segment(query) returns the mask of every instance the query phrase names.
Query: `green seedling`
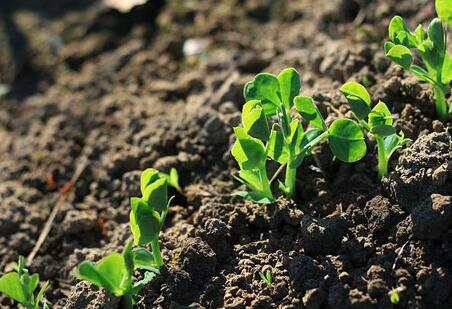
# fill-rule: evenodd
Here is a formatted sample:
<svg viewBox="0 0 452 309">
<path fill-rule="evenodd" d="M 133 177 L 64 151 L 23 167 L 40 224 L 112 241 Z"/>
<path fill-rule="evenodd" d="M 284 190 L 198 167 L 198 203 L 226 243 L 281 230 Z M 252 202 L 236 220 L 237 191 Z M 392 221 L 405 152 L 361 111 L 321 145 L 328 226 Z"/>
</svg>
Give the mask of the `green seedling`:
<svg viewBox="0 0 452 309">
<path fill-rule="evenodd" d="M 359 122 L 368 132 L 374 136 L 377 144 L 378 152 L 378 175 L 380 179 L 388 173 L 388 162 L 393 153 L 411 140 L 403 137 L 405 136 L 401 130 L 398 135 L 393 125 L 393 117 L 387 106 L 384 102 L 380 101 L 371 109 L 371 99 L 369 94 L 364 86 L 356 82 L 348 82 L 339 89 L 349 102 L 352 111 L 355 117 Z"/>
<path fill-rule="evenodd" d="M 150 281 L 159 273 L 152 253 L 146 249 L 142 248 L 132 249 L 132 241 L 129 240 L 122 253 L 113 253 L 103 258 L 99 262 L 85 261 L 79 265 L 79 278 L 87 281 L 106 290 L 110 293 L 118 297 L 122 297 L 123 305 L 124 308 L 132 308 L 135 301 L 135 297 L 143 288 Z M 133 283 L 133 274 L 136 269 L 143 269 L 147 270 L 144 274 L 144 279 Z"/>
<path fill-rule="evenodd" d="M 141 173 L 141 191 L 142 197 L 132 197 L 130 201 L 131 205 L 130 220 L 131 228 L 136 245 L 141 245 L 151 244 L 153 257 L 157 268 L 160 268 L 164 263 L 161 255 L 159 243 L 159 235 L 168 212 L 168 208 L 172 198 L 168 200 L 168 182 L 167 177 L 163 177 L 157 170 L 149 168 Z"/>
<path fill-rule="evenodd" d="M 271 289 L 272 288 L 273 278 L 272 274 L 271 274 L 270 270 L 267 270 L 265 273 L 265 275 L 263 272 L 259 272 L 259 275 L 261 279 L 267 286 L 267 287 Z"/>
<path fill-rule="evenodd" d="M 25 267 L 25 258 L 21 255 L 19 258 L 18 264 L 13 267 L 15 271 L 4 274 L 0 279 L 0 292 L 1 292 L 18 302 L 28 309 L 38 309 L 43 297 L 45 291 L 49 283 L 45 281 L 35 298 L 34 293 L 39 284 L 39 274 L 34 274 L 30 275 L 28 271 Z M 47 304 L 44 301 L 42 308 L 48 308 Z"/>
<path fill-rule="evenodd" d="M 440 19 L 436 18 L 431 22 L 426 33 L 421 24 L 417 27 L 414 33 L 409 30 L 401 16 L 394 16 L 389 25 L 389 33 L 390 41 L 386 42 L 384 46 L 386 56 L 406 70 L 410 71 L 417 76 L 420 80 L 430 83 L 433 87 L 435 98 L 435 105 L 436 111 L 440 118 L 445 118 L 452 113 L 452 104 L 447 102 L 446 96 L 451 92 L 450 84 L 452 80 L 452 56 L 447 50 L 447 34 L 445 28 L 441 23 Z M 451 14 L 452 0 L 447 0 L 437 1 L 436 4 L 437 11 L 440 17 L 447 23 L 451 23 Z M 424 68 L 415 64 L 413 60 L 413 55 L 411 50 L 415 50 L 420 57 L 424 65 Z"/>
<path fill-rule="evenodd" d="M 334 155 L 339 159 L 345 162 L 355 162 L 362 158 L 366 152 L 363 132 L 356 123 L 348 119 L 337 119 L 328 127 L 312 98 L 299 95 L 301 83 L 297 71 L 292 68 L 284 69 L 278 76 L 266 73 L 257 74 L 254 79 L 246 84 L 244 88 L 244 96 L 247 101 L 243 106 L 242 115 L 242 127 L 234 127 L 236 139 L 231 152 L 239 165 L 240 171 L 236 179 L 246 186 L 250 191 L 240 191 L 233 194 L 261 203 L 272 203 L 274 199 L 267 173 L 266 163 L 267 157 L 285 167 L 285 182 L 279 181 L 279 189 L 288 196 L 293 196 L 295 192 L 296 172 L 305 157 L 310 155 L 313 146 L 327 139 Z M 310 127 L 306 132 L 300 120 L 291 114 L 293 108 L 297 110 Z"/>
<path fill-rule="evenodd" d="M 396 290 L 392 290 L 390 293 L 390 302 L 395 305 L 398 305 L 400 301 L 400 298 L 398 292 Z"/>
</svg>

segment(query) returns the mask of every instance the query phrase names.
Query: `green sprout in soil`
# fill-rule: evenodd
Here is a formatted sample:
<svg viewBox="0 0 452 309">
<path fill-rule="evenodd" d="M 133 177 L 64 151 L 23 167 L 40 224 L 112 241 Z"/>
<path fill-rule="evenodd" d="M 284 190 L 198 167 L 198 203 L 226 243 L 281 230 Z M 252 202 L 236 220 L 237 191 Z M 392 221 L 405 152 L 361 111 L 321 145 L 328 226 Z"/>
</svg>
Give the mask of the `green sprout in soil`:
<svg viewBox="0 0 452 309">
<path fill-rule="evenodd" d="M 181 187 L 179 183 L 179 176 L 177 171 L 175 168 L 171 168 L 169 174 L 163 173 L 164 172 L 159 172 L 159 176 L 167 180 L 168 185 L 174 188 L 179 192 L 182 193 L 182 191 Z"/>
<path fill-rule="evenodd" d="M 261 279 L 267 286 L 267 287 L 271 289 L 272 288 L 273 278 L 272 274 L 271 274 L 270 270 L 267 270 L 265 273 L 265 275 L 263 272 L 259 272 L 259 275 Z"/>
<path fill-rule="evenodd" d="M 172 199 L 168 199 L 168 184 L 167 177 L 163 177 L 157 170 L 148 167 L 141 175 L 141 191 L 142 197 L 132 197 L 130 201 L 131 203 L 130 222 L 132 231 L 136 245 L 141 245 L 151 244 L 155 264 L 158 269 L 164 264 L 160 251 L 159 240 L 159 235 L 164 223 L 168 210 L 169 205 Z"/>
<path fill-rule="evenodd" d="M 399 16 L 394 16 L 389 25 L 389 33 L 390 41 L 386 42 L 384 46 L 386 56 L 406 70 L 410 71 L 421 80 L 430 83 L 433 87 L 435 98 L 435 105 L 436 111 L 440 118 L 445 118 L 452 113 L 452 104 L 447 102 L 446 96 L 451 92 L 450 84 L 452 80 L 452 56 L 447 50 L 447 36 L 446 29 L 438 18 L 433 19 L 430 24 L 426 33 L 422 25 L 419 25 L 413 33 L 408 29 L 403 19 Z M 451 14 L 452 0 L 447 0 L 437 1 L 436 6 L 438 14 L 446 23 L 451 23 Z M 424 68 L 413 63 L 413 55 L 411 49 L 415 50 L 420 57 L 424 65 Z"/>
<path fill-rule="evenodd" d="M 377 144 L 378 154 L 378 175 L 380 179 L 388 173 L 388 162 L 393 153 L 411 140 L 404 137 L 403 131 L 397 134 L 393 124 L 393 117 L 387 106 L 384 102 L 380 101 L 371 109 L 371 99 L 369 94 L 364 86 L 356 82 L 348 82 L 341 87 L 340 90 L 348 101 L 355 117 L 368 133 L 374 136 Z"/>
<path fill-rule="evenodd" d="M 103 288 L 112 294 L 118 297 L 122 297 L 123 305 L 124 308 L 132 308 L 135 301 L 134 298 L 143 288 L 150 281 L 158 274 L 158 269 L 154 268 L 155 265 L 153 255 L 147 249 L 141 248 L 132 249 L 132 241 L 129 240 L 122 253 L 113 253 L 103 258 L 99 262 L 95 263 L 88 261 L 84 261 L 79 266 L 79 277 L 95 285 Z M 143 279 L 133 283 L 133 274 L 136 269 L 146 269 Z"/>
<path fill-rule="evenodd" d="M 130 224 L 135 244 L 141 246 L 151 244 L 152 251 L 142 247 L 132 248 L 132 243 L 130 239 L 122 253 L 113 253 L 105 257 L 95 264 L 90 261 L 84 261 L 79 266 L 79 277 L 105 289 L 112 294 L 118 297 L 122 297 L 124 308 L 132 308 L 135 301 L 135 297 L 145 285 L 153 279 L 159 272 L 159 268 L 164 265 L 159 246 L 159 235 L 168 212 L 168 208 L 172 198 L 168 199 L 167 189 L 169 181 L 175 188 L 179 188 L 177 171 L 173 168 L 168 176 L 154 169 L 150 168 L 141 173 L 141 189 L 142 197 L 131 197 Z M 133 272 L 138 269 L 146 270 L 143 280 L 133 283 Z"/>
<path fill-rule="evenodd" d="M 398 292 L 396 290 L 392 290 L 390 293 L 390 302 L 395 305 L 398 305 L 400 301 L 400 298 Z"/>
<path fill-rule="evenodd" d="M 21 255 L 19 258 L 18 264 L 13 267 L 15 271 L 4 274 L 0 279 L 0 292 L 20 303 L 27 309 L 38 309 L 39 305 L 43 298 L 44 293 L 49 283 L 45 281 L 35 298 L 34 293 L 39 284 L 39 274 L 34 274 L 30 275 L 28 271 L 25 267 L 25 258 Z M 42 308 L 48 308 L 47 304 L 44 302 Z"/>
<path fill-rule="evenodd" d="M 356 123 L 349 119 L 337 119 L 328 127 L 312 98 L 299 95 L 301 83 L 297 71 L 292 68 L 284 69 L 278 76 L 266 73 L 257 74 L 254 79 L 246 84 L 244 88 L 244 96 L 247 101 L 243 106 L 242 115 L 242 127 L 234 127 L 236 141 L 231 152 L 239 165 L 240 171 L 236 179 L 246 186 L 250 191 L 240 191 L 233 194 L 256 201 L 258 203 L 270 203 L 275 200 L 271 188 L 271 183 L 267 175 L 267 157 L 285 167 L 285 178 L 284 182 L 279 181 L 279 189 L 286 195 L 290 197 L 295 195 L 296 171 L 306 157 L 310 155 L 312 147 L 327 139 L 334 155 L 339 159 L 345 162 L 356 162 L 366 154 L 366 146 L 362 130 Z M 297 110 L 309 126 L 309 130 L 305 131 L 300 120 L 292 114 L 292 110 Z"/>
</svg>

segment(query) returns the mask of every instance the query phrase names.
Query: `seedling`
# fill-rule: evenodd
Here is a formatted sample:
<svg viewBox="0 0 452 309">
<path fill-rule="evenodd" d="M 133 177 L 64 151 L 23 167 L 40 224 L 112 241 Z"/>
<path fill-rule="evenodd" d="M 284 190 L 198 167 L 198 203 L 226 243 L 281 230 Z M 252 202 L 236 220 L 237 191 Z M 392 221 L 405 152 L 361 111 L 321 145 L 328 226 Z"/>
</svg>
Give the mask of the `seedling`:
<svg viewBox="0 0 452 309">
<path fill-rule="evenodd" d="M 18 264 L 13 267 L 15 271 L 4 274 L 0 279 L 0 292 L 1 292 L 18 302 L 28 309 L 38 309 L 43 297 L 45 291 L 48 286 L 48 281 L 44 283 L 35 298 L 34 293 L 39 284 L 39 274 L 34 274 L 30 275 L 28 271 L 25 267 L 25 258 L 21 255 L 19 258 Z M 48 308 L 47 304 L 44 301 L 42 308 Z"/>
<path fill-rule="evenodd" d="M 285 182 L 279 182 L 279 187 L 284 194 L 291 196 L 295 195 L 296 172 L 305 157 L 310 155 L 313 146 L 327 139 L 334 155 L 339 159 L 345 162 L 356 162 L 366 154 L 366 147 L 363 134 L 359 126 L 350 119 L 337 119 L 328 127 L 311 97 L 299 96 L 301 82 L 297 71 L 292 68 L 284 69 L 278 76 L 266 73 L 257 74 L 254 79 L 246 84 L 244 88 L 244 96 L 247 101 L 243 106 L 242 115 L 242 127 L 234 127 L 236 141 L 231 151 L 240 168 L 237 180 L 246 185 L 249 191 L 240 191 L 233 194 L 261 203 L 271 203 L 274 199 L 267 174 L 266 163 L 267 157 L 285 167 Z M 299 111 L 301 115 L 311 127 L 308 131 L 304 131 L 301 121 L 290 114 L 293 107 Z"/>
<path fill-rule="evenodd" d="M 168 208 L 172 198 L 168 200 L 167 188 L 168 184 L 167 177 L 163 177 L 157 170 L 149 168 L 141 173 L 141 189 L 142 197 L 132 197 L 130 201 L 131 203 L 130 222 L 132 231 L 136 245 L 142 245 L 151 244 L 153 257 L 157 268 L 160 268 L 164 263 L 161 254 L 158 238 L 168 212 Z"/>
<path fill-rule="evenodd" d="M 390 293 L 390 302 L 395 305 L 398 305 L 400 301 L 400 298 L 398 292 L 396 290 L 392 290 Z"/>
<path fill-rule="evenodd" d="M 123 305 L 126 308 L 132 308 L 135 301 L 135 297 L 147 283 L 151 281 L 159 272 L 155 267 L 156 265 L 152 253 L 143 248 L 132 249 L 132 241 L 129 240 L 122 253 L 113 253 L 103 258 L 95 264 L 91 261 L 84 261 L 79 266 L 79 278 L 87 281 L 106 290 L 110 293 L 118 297 L 122 297 Z M 136 269 L 146 269 L 143 279 L 134 283 L 133 280 L 133 274 Z"/>
<path fill-rule="evenodd" d="M 263 272 L 259 272 L 259 275 L 262 280 L 267 286 L 267 287 L 271 289 L 272 287 L 273 277 L 269 269 L 265 272 L 265 275 Z"/>
<path fill-rule="evenodd" d="M 356 82 L 348 82 L 341 87 L 340 90 L 348 101 L 355 117 L 359 122 L 368 132 L 374 136 L 377 144 L 378 152 L 378 175 L 380 179 L 388 173 L 388 162 L 393 153 L 411 140 L 405 138 L 401 130 L 398 135 L 393 125 L 393 117 L 387 106 L 384 102 L 380 101 L 371 109 L 371 99 L 369 94 L 364 86 Z"/>
<path fill-rule="evenodd" d="M 450 83 L 452 80 L 452 56 L 447 50 L 447 34 L 445 28 L 438 18 L 433 19 L 430 24 L 426 33 L 421 24 L 417 27 L 414 33 L 409 30 L 401 16 L 394 16 L 389 25 L 389 33 L 390 41 L 386 42 L 384 46 L 386 56 L 406 70 L 410 71 L 417 76 L 420 80 L 430 83 L 433 87 L 435 98 L 435 105 L 436 111 L 440 118 L 445 118 L 452 113 L 452 104 L 447 102 L 446 95 L 451 92 Z M 436 8 L 439 16 L 447 23 L 451 24 L 451 14 L 452 0 L 436 0 Z M 424 68 L 413 63 L 413 55 L 411 50 L 415 50 L 419 55 L 424 65 Z"/>
</svg>

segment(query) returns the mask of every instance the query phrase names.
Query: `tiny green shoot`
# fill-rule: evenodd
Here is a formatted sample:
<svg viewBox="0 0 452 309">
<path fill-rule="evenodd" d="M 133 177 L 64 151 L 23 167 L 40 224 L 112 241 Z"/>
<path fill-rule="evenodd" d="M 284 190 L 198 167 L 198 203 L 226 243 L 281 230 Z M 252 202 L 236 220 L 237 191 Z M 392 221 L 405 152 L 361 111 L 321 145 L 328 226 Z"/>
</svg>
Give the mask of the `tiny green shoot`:
<svg viewBox="0 0 452 309">
<path fill-rule="evenodd" d="M 267 286 L 267 287 L 271 289 L 272 288 L 273 278 L 272 274 L 271 274 L 270 270 L 267 270 L 265 273 L 265 275 L 263 272 L 259 272 L 259 275 L 261 279 Z"/>
<path fill-rule="evenodd" d="M 446 96 L 451 92 L 450 84 L 452 80 L 452 56 L 447 49 L 447 34 L 446 29 L 438 18 L 432 20 L 426 32 L 420 24 L 413 33 L 409 30 L 401 16 L 394 16 L 389 25 L 389 33 L 390 41 L 385 42 L 384 49 L 387 57 L 406 70 L 410 71 L 421 80 L 431 84 L 433 87 L 435 98 L 435 108 L 437 113 L 440 118 L 445 118 L 452 113 L 452 104 L 447 102 Z M 452 0 L 436 0 L 436 6 L 437 12 L 440 18 L 446 23 L 451 24 L 451 15 Z M 420 57 L 424 65 L 424 68 L 414 64 L 413 55 L 411 50 L 415 50 Z"/>
<path fill-rule="evenodd" d="M 402 130 L 397 135 L 396 130 L 393 126 L 393 117 L 387 106 L 384 102 L 380 101 L 371 109 L 371 98 L 368 92 L 364 86 L 354 81 L 344 84 L 340 89 L 341 93 L 345 96 L 349 103 L 352 111 L 355 117 L 365 130 L 374 136 L 377 144 L 378 152 L 378 175 L 380 179 L 388 173 L 388 162 L 393 153 L 411 140 L 404 137 Z"/>
<path fill-rule="evenodd" d="M 141 248 L 132 249 L 132 241 L 129 240 L 122 253 L 113 253 L 103 258 L 98 262 L 86 261 L 82 262 L 79 266 L 79 278 L 87 281 L 106 290 L 110 293 L 118 297 L 122 297 L 123 307 L 128 309 L 132 308 L 135 301 L 135 297 L 147 283 L 151 281 L 159 272 L 157 268 L 152 254 L 147 249 Z M 136 269 L 145 269 L 146 271 L 142 280 L 133 283 L 133 274 Z"/>
<path fill-rule="evenodd" d="M 169 205 L 172 199 L 168 199 L 168 182 L 167 177 L 163 177 L 156 169 L 149 168 L 141 173 L 141 191 L 142 197 L 132 197 L 130 201 L 131 205 L 130 219 L 131 229 L 136 245 L 142 245 L 151 244 L 153 257 L 158 269 L 164 264 L 160 251 L 159 240 L 159 235 L 168 212 Z"/>
<path fill-rule="evenodd" d="M 400 298 L 398 293 L 395 289 L 390 292 L 390 302 L 395 305 L 398 305 L 400 301 Z"/>
<path fill-rule="evenodd" d="M 21 255 L 19 258 L 18 264 L 13 267 L 15 271 L 4 274 L 0 279 L 0 292 L 20 303 L 27 309 L 38 309 L 44 295 L 45 290 L 48 286 L 48 281 L 43 284 L 35 297 L 34 293 L 39 284 L 39 274 L 34 274 L 30 275 L 28 271 L 25 267 L 25 258 Z M 44 302 L 42 306 L 44 309 L 48 308 L 47 304 Z"/>
<path fill-rule="evenodd" d="M 278 76 L 267 73 L 257 74 L 254 79 L 246 84 L 244 88 L 244 96 L 247 102 L 243 105 L 242 114 L 242 126 L 234 128 L 236 140 L 231 151 L 233 156 L 239 165 L 240 170 L 236 179 L 247 187 L 249 191 L 239 191 L 234 194 L 258 203 L 270 203 L 274 201 L 266 165 L 268 158 L 279 164 L 281 168 L 285 168 L 285 178 L 284 182 L 279 181 L 279 188 L 285 195 L 292 197 L 295 193 L 296 175 L 297 169 L 306 157 L 310 155 L 312 147 L 327 139 L 334 156 L 345 162 L 356 162 L 366 154 L 366 146 L 363 133 L 358 125 L 350 119 L 336 119 L 329 127 L 325 122 L 319 110 L 311 97 L 299 95 L 301 84 L 299 76 L 296 70 L 292 68 L 284 69 Z M 294 114 L 297 110 L 309 126 L 308 130 L 304 129 L 302 123 Z"/>
</svg>

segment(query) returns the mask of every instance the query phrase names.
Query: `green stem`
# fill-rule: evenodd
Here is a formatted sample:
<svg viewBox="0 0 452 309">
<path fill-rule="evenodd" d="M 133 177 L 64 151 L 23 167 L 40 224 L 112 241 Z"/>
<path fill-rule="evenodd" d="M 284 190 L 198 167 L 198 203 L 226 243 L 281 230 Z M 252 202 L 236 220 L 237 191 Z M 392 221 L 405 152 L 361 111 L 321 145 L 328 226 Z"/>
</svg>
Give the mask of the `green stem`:
<svg viewBox="0 0 452 309">
<path fill-rule="evenodd" d="M 268 180 L 265 164 L 261 164 L 263 165 L 259 168 L 259 175 L 262 188 L 262 192 L 265 196 L 271 200 L 273 200 L 273 196 L 271 190 L 269 179 Z"/>
<path fill-rule="evenodd" d="M 443 90 L 440 87 L 434 86 L 435 106 L 437 112 L 440 118 L 443 119 L 447 118 L 448 114 L 448 110 L 447 105 L 445 94 Z"/>
<path fill-rule="evenodd" d="M 154 238 L 151 242 L 152 253 L 154 258 L 154 262 L 156 263 L 157 268 L 159 268 L 164 265 L 164 263 L 161 255 L 159 243 L 157 237 L 155 240 Z"/>
<path fill-rule="evenodd" d="M 388 170 L 388 161 L 385 154 L 384 143 L 384 139 L 378 136 L 375 136 L 377 144 L 378 156 L 378 175 L 379 179 L 380 179 L 387 174 Z"/>
<path fill-rule="evenodd" d="M 297 169 L 296 168 L 292 168 L 290 167 L 291 165 L 289 162 L 286 166 L 285 185 L 287 192 L 286 191 L 287 196 L 292 197 L 293 197 L 294 193 L 295 193 L 296 177 L 296 173 Z"/>
<path fill-rule="evenodd" d="M 124 309 L 132 309 L 134 303 L 132 295 L 128 294 L 124 294 L 122 298 L 122 304 Z"/>
</svg>

